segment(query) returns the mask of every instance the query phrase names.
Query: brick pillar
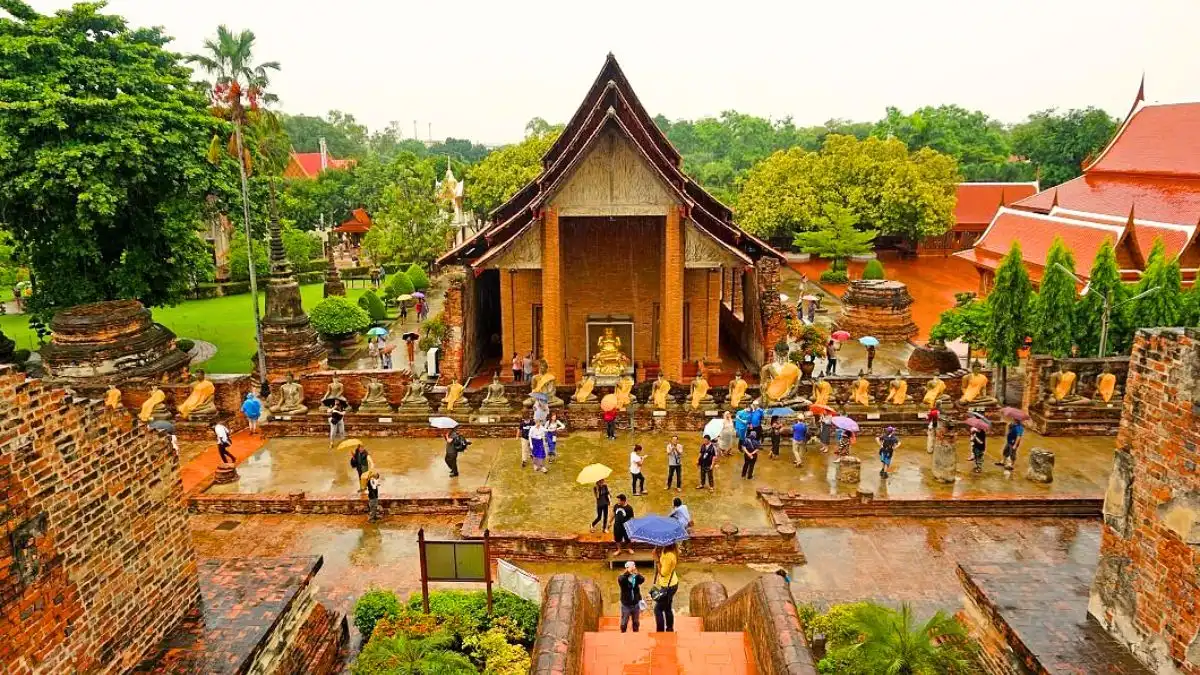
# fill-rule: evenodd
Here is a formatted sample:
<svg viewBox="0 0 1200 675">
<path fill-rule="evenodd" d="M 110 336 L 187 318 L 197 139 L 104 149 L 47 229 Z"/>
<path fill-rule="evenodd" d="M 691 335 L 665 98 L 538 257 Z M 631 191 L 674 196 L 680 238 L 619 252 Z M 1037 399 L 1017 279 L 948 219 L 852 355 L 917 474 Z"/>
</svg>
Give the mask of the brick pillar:
<svg viewBox="0 0 1200 675">
<path fill-rule="evenodd" d="M 551 206 L 545 210 L 543 220 L 542 293 L 542 335 L 543 355 L 551 371 L 560 379 L 564 377 L 563 314 L 562 279 L 562 269 L 559 219 L 556 207 Z"/>
<path fill-rule="evenodd" d="M 677 382 L 682 381 L 683 327 L 684 271 L 683 229 L 678 206 L 668 210 L 665 220 L 665 237 L 663 271 L 662 322 L 661 333 L 660 366 L 665 377 L 669 380 Z"/>
<path fill-rule="evenodd" d="M 725 266 L 721 270 L 722 292 L 721 299 L 732 307 L 733 283 L 733 276 L 734 272 L 732 267 Z"/>
<path fill-rule="evenodd" d="M 734 314 L 741 314 L 743 310 L 743 302 L 744 272 L 741 267 L 734 267 L 730 269 L 731 279 L 731 294 L 732 298 L 731 307 Z"/>
<path fill-rule="evenodd" d="M 721 277 L 719 269 L 711 269 L 708 275 L 708 306 L 705 350 L 705 359 L 712 361 L 720 360 L 719 348 Z"/>
</svg>

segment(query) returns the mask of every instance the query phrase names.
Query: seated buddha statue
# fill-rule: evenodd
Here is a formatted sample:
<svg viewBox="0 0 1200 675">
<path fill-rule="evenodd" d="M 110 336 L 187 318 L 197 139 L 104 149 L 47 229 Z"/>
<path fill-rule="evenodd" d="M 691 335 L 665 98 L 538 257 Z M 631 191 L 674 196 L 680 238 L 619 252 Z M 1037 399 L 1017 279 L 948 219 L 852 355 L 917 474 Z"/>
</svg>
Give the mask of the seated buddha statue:
<svg viewBox="0 0 1200 675">
<path fill-rule="evenodd" d="M 306 415 L 308 410 L 304 403 L 304 392 L 301 384 L 295 381 L 294 375 L 289 372 L 285 382 L 268 398 L 267 407 L 272 415 L 287 416 Z"/>
<path fill-rule="evenodd" d="M 812 387 L 813 399 L 813 404 L 829 407 L 829 401 L 833 391 L 832 385 L 825 380 L 823 376 L 818 376 Z"/>
<path fill-rule="evenodd" d="M 215 387 L 207 378 L 203 370 L 197 372 L 198 379 L 192 386 L 191 392 L 184 402 L 178 406 L 178 411 L 185 420 L 195 418 L 212 417 L 217 415 L 218 411 L 214 403 Z"/>
<path fill-rule="evenodd" d="M 598 338 L 597 343 L 598 350 L 592 357 L 590 365 L 595 376 L 618 377 L 623 374 L 628 367 L 630 362 L 628 357 L 621 350 L 621 340 L 612 327 L 606 327 L 602 335 Z"/>
<path fill-rule="evenodd" d="M 787 359 L 785 353 L 777 351 L 774 355 L 772 362 L 764 365 L 760 372 L 760 392 L 764 405 L 776 405 L 785 406 L 793 404 L 805 404 L 809 402 L 799 395 L 800 382 L 802 374 L 798 366 Z"/>
<path fill-rule="evenodd" d="M 942 399 L 947 386 L 936 374 L 932 379 L 929 380 L 925 386 L 925 392 L 922 401 L 924 405 L 931 408 L 936 407 L 940 399 Z"/>
<path fill-rule="evenodd" d="M 873 401 L 870 391 L 870 382 L 865 377 L 864 371 L 860 370 L 857 378 L 851 387 L 850 394 L 850 402 L 856 404 L 866 406 L 870 405 Z"/>
<path fill-rule="evenodd" d="M 988 405 L 997 403 L 996 399 L 987 394 L 988 377 L 982 373 L 980 364 L 976 361 L 972 366 L 971 372 L 967 373 L 962 379 L 962 395 L 958 401 L 959 405 Z"/>
<path fill-rule="evenodd" d="M 576 403 L 588 403 L 595 402 L 597 397 L 594 393 L 595 378 L 590 375 L 580 379 L 577 383 L 575 392 L 572 396 L 572 401 Z"/>
<path fill-rule="evenodd" d="M 442 401 L 442 410 L 446 412 L 454 412 L 455 406 L 463 401 L 463 396 L 465 389 L 465 384 L 458 382 L 452 382 L 449 386 L 445 395 Z"/>
<path fill-rule="evenodd" d="M 376 414 L 385 415 L 391 413 L 391 406 L 387 399 L 385 385 L 379 380 L 375 378 L 369 378 L 365 394 L 359 405 L 357 412 L 360 414 Z"/>
<path fill-rule="evenodd" d="M 345 409 L 349 409 L 349 403 L 344 394 L 344 386 L 336 375 L 334 375 L 321 399 L 324 406 L 328 409 L 332 407 L 336 401 L 340 401 L 344 405 Z"/>
<path fill-rule="evenodd" d="M 119 409 L 122 405 L 122 394 L 121 390 L 111 383 L 107 389 L 104 401 L 105 408 L 114 409 Z"/>
<path fill-rule="evenodd" d="M 482 400 L 480 410 L 503 411 L 509 410 L 509 403 L 504 385 L 500 382 L 498 374 L 494 374 L 493 379 L 487 388 L 485 398 Z"/>
<path fill-rule="evenodd" d="M 151 390 L 148 397 L 143 403 L 139 412 L 139 419 L 144 422 L 148 422 L 152 420 L 164 420 L 168 421 L 172 419 L 172 414 L 165 404 L 166 394 L 156 385 Z"/>
<path fill-rule="evenodd" d="M 709 385 L 705 376 L 705 371 L 702 363 L 698 363 L 697 375 L 693 378 L 689 395 L 689 402 L 693 410 L 699 410 L 701 405 L 710 405 L 714 402 L 710 392 Z"/>
<path fill-rule="evenodd" d="M 544 358 L 538 361 L 538 373 L 532 377 L 531 382 L 530 396 L 523 401 L 524 407 L 532 407 L 534 402 L 532 395 L 538 393 L 545 395 L 549 406 L 558 407 L 563 405 L 564 401 L 558 397 L 556 391 L 557 382 L 555 374 L 550 371 L 548 363 Z"/>
<path fill-rule="evenodd" d="M 745 396 L 748 384 L 742 377 L 740 370 L 735 373 L 734 379 L 729 384 L 727 400 L 728 407 L 733 410 L 738 410 L 741 402 Z"/>
<path fill-rule="evenodd" d="M 398 409 L 423 413 L 428 412 L 429 403 L 426 397 L 425 389 L 420 380 L 414 377 L 410 379 L 406 386 L 405 394 L 398 406 Z"/>
<path fill-rule="evenodd" d="M 1060 362 L 1056 371 L 1049 376 L 1047 383 L 1047 389 L 1045 399 L 1055 405 L 1071 406 L 1087 403 L 1088 399 L 1075 393 L 1078 382 L 1076 373 L 1066 369 L 1066 365 Z"/>
<path fill-rule="evenodd" d="M 1098 400 L 1106 404 L 1110 403 L 1115 398 L 1120 398 L 1116 391 L 1117 379 L 1116 375 L 1111 372 L 1111 367 L 1106 364 L 1096 379 L 1096 396 Z"/>
<path fill-rule="evenodd" d="M 905 405 L 908 401 L 907 391 L 908 385 L 907 380 L 902 376 L 901 371 L 897 370 L 896 376 L 889 384 L 886 400 L 889 405 Z"/>
<path fill-rule="evenodd" d="M 654 407 L 657 410 L 665 410 L 669 402 L 669 396 L 671 387 L 671 383 L 667 380 L 661 372 L 660 372 L 653 386 L 650 397 Z"/>
<path fill-rule="evenodd" d="M 620 410 L 625 410 L 632 401 L 632 389 L 634 385 L 633 377 L 625 376 L 620 379 L 614 390 L 614 394 L 617 399 Z"/>
</svg>

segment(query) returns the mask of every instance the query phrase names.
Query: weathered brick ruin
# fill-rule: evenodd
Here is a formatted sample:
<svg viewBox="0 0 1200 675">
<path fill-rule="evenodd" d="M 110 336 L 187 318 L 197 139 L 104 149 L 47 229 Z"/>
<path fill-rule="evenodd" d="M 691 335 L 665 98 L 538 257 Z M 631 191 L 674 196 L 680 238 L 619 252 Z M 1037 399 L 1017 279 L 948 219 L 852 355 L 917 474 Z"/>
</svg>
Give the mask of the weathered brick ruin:
<svg viewBox="0 0 1200 675">
<path fill-rule="evenodd" d="M 890 280 L 854 280 L 842 298 L 843 303 L 842 314 L 837 321 L 838 327 L 849 332 L 856 337 L 871 335 L 880 339 L 905 340 L 915 337 L 918 331 L 910 313 L 913 300 L 904 283 Z"/>
</svg>

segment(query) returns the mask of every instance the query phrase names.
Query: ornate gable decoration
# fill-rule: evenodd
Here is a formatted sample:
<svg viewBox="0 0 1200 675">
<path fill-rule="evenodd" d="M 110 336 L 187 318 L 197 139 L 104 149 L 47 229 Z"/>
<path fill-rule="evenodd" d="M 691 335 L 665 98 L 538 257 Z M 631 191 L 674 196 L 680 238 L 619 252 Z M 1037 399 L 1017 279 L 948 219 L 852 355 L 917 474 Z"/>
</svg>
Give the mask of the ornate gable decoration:
<svg viewBox="0 0 1200 675">
<path fill-rule="evenodd" d="M 504 244 L 487 258 L 480 267 L 486 269 L 542 269 L 542 252 L 541 231 L 540 227 L 529 227 L 523 232 Z"/>
<path fill-rule="evenodd" d="M 609 127 L 594 140 L 586 155 L 551 200 L 558 207 L 560 216 L 628 216 L 663 215 L 676 201 L 662 184 L 660 179 L 627 139 L 613 127 Z"/>
<path fill-rule="evenodd" d="M 731 253 L 722 245 L 698 228 L 692 222 L 685 222 L 685 254 L 684 265 L 686 269 L 706 269 L 747 264 Z"/>
</svg>

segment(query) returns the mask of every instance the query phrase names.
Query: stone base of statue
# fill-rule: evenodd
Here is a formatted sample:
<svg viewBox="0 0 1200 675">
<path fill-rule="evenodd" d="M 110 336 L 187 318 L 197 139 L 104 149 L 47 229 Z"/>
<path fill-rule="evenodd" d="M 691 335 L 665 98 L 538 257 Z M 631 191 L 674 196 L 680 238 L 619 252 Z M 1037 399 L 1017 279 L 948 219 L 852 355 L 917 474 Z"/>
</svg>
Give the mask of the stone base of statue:
<svg viewBox="0 0 1200 675">
<path fill-rule="evenodd" d="M 1040 434 L 1049 436 L 1086 435 L 1116 435 L 1119 429 L 1123 406 L 1121 401 L 1115 399 L 1109 403 L 1098 400 L 1094 400 L 1078 405 L 1067 405 L 1044 401 L 1030 406 L 1031 419 L 1028 424 L 1030 428 Z"/>
<path fill-rule="evenodd" d="M 174 416 L 170 410 L 164 404 L 163 406 L 159 406 L 154 409 L 151 414 L 151 420 L 156 421 L 167 421 L 169 422 L 174 420 Z"/>
<path fill-rule="evenodd" d="M 853 455 L 848 455 L 835 459 L 835 473 L 837 482 L 841 484 L 857 486 L 860 482 L 861 478 L 861 460 Z"/>
<path fill-rule="evenodd" d="M 220 412 L 214 407 L 208 410 L 197 410 L 192 412 L 186 419 L 186 421 L 196 423 L 214 423 L 220 418 Z"/>
<path fill-rule="evenodd" d="M 388 404 L 383 402 L 365 402 L 360 404 L 354 414 L 359 415 L 372 417 L 391 416 L 393 411 L 392 407 Z"/>
<path fill-rule="evenodd" d="M 214 474 L 213 484 L 226 484 L 235 482 L 239 480 L 239 475 L 234 464 L 224 462 L 219 464 Z"/>
<path fill-rule="evenodd" d="M 299 408 L 301 409 L 290 410 L 268 411 L 267 414 L 270 419 L 298 419 L 307 416 L 310 411 L 306 408 Z"/>
<path fill-rule="evenodd" d="M 1026 474 L 1026 479 L 1032 482 L 1043 483 L 1048 484 L 1053 482 L 1053 473 L 1055 462 L 1055 456 L 1053 452 L 1040 448 L 1034 448 L 1029 455 L 1029 467 Z"/>
<path fill-rule="evenodd" d="M 956 434 L 945 426 L 940 426 L 935 435 L 931 462 L 932 476 L 934 480 L 941 483 L 950 484 L 955 482 L 957 478 L 957 456 L 955 450 Z"/>
</svg>

